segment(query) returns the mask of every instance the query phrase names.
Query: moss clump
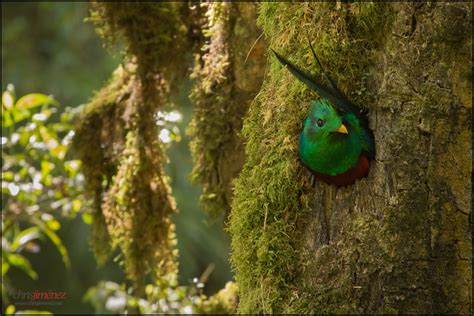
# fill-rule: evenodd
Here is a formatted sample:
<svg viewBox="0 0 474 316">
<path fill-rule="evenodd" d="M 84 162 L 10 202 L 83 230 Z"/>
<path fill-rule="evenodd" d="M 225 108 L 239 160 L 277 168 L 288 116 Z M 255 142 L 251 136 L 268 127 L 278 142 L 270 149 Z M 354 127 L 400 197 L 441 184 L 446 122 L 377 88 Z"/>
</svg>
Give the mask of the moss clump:
<svg viewBox="0 0 474 316">
<path fill-rule="evenodd" d="M 188 131 L 192 140 L 190 144 L 191 151 L 193 155 L 194 165 L 192 176 L 193 181 L 201 183 L 203 187 L 203 193 L 201 197 L 201 201 L 210 215 L 215 218 L 228 208 L 228 202 L 225 195 L 225 189 L 219 174 L 219 155 L 227 144 L 231 144 L 234 136 L 233 126 L 238 118 L 235 114 L 236 105 L 231 98 L 232 82 L 230 51 L 228 44 L 230 29 L 230 15 L 231 5 L 224 3 L 207 4 L 206 16 L 208 27 L 202 32 L 210 42 L 207 48 L 208 52 L 202 56 L 203 65 L 201 65 L 201 56 L 196 56 L 196 64 L 191 78 L 199 78 L 190 96 L 194 104 L 193 119 Z"/>
<path fill-rule="evenodd" d="M 175 207 L 163 168 L 164 157 L 156 136 L 158 132 L 154 119 L 154 106 L 144 101 L 141 82 L 134 73 L 136 65 L 128 65 L 127 69 L 118 68 L 110 84 L 103 88 L 86 107 L 77 128 L 74 143 L 80 158 L 83 162 L 88 191 L 92 194 L 95 207 L 92 244 L 99 262 L 104 262 L 111 250 L 118 245 L 124 253 L 124 262 L 128 276 L 137 282 L 138 287 L 142 286 L 143 276 L 150 271 L 154 271 L 161 277 L 175 271 L 174 229 L 170 219 Z"/>
<path fill-rule="evenodd" d="M 187 6 L 181 3 L 124 3 L 92 2 L 90 21 L 96 25 L 98 33 L 113 45 L 122 41 L 126 48 L 124 59 L 125 69 L 119 68 L 111 83 L 97 94 L 86 108 L 77 130 L 76 147 L 83 162 L 89 189 L 94 198 L 96 210 L 93 243 L 99 258 L 102 262 L 111 247 L 119 246 L 124 255 L 123 260 L 128 278 L 135 281 L 135 296 L 143 295 L 144 277 L 149 272 L 153 272 L 156 278 L 172 277 L 176 270 L 176 257 L 174 227 L 170 218 L 175 209 L 175 204 L 170 191 L 169 181 L 164 172 L 164 165 L 167 161 L 157 137 L 156 112 L 168 102 L 168 96 L 177 78 L 183 77 L 186 66 L 184 56 L 185 46 L 184 36 L 187 30 L 185 20 Z"/>
<path fill-rule="evenodd" d="M 120 66 L 115 72 L 109 84 L 102 88 L 85 107 L 75 130 L 75 135 L 73 145 L 76 152 L 83 163 L 83 170 L 86 180 L 86 188 L 93 201 L 93 206 L 95 210 L 93 214 L 94 220 L 92 226 L 92 247 L 99 263 L 104 263 L 112 250 L 110 238 L 102 211 L 102 198 L 108 187 L 120 161 L 115 154 L 123 149 L 123 133 L 124 123 L 121 118 L 123 111 L 123 107 L 116 104 L 121 96 L 126 93 L 128 83 L 130 79 L 130 72 L 125 70 Z"/>
<path fill-rule="evenodd" d="M 309 176 L 298 162 L 297 145 L 302 123 L 306 114 L 305 106 L 314 96 L 271 57 L 268 77 L 244 121 L 242 133 L 246 142 L 247 160 L 239 177 L 236 181 L 230 221 L 230 232 L 232 236 L 232 260 L 240 293 L 239 311 L 244 313 L 253 312 L 321 312 L 319 305 L 323 302 L 335 302 L 324 311 L 357 312 L 352 305 L 336 307 L 341 293 L 307 283 L 304 276 L 305 245 L 300 244 L 302 228 L 311 216 L 309 201 L 312 195 Z M 323 63 L 343 91 L 354 101 L 364 107 L 370 107 L 372 96 L 368 91 L 367 70 L 371 63 L 371 53 L 383 39 L 385 27 L 389 22 L 389 5 L 368 3 L 354 4 L 307 3 L 301 4 L 272 3 L 260 5 L 258 22 L 272 47 L 304 69 L 316 69 L 306 38 L 306 31 Z"/>
<path fill-rule="evenodd" d="M 143 77 L 148 73 L 164 72 L 167 67 L 172 68 L 166 71 L 168 79 L 178 68 L 182 67 L 182 63 L 173 62 L 177 57 L 184 53 L 185 45 L 184 36 L 187 30 L 183 20 L 182 12 L 185 7 L 182 3 L 160 3 L 146 2 L 142 3 L 126 2 L 90 2 L 90 16 L 88 20 L 95 24 L 97 33 L 110 45 L 125 44 L 125 57 L 130 58 L 136 58 L 139 72 Z"/>
<path fill-rule="evenodd" d="M 242 142 L 238 134 L 241 128 L 243 116 L 259 88 L 264 72 L 263 67 L 264 63 L 262 43 L 258 44 L 253 54 L 248 56 L 249 64 L 243 65 L 246 56 L 258 35 L 255 25 L 256 11 L 254 4 L 209 3 L 203 6 L 206 10 L 202 33 L 206 44 L 202 46 L 206 52 L 201 56 L 197 55 L 192 77 L 197 79 L 191 94 L 194 107 L 193 119 L 188 132 L 192 139 L 190 146 L 193 157 L 194 165 L 192 175 L 193 181 L 200 183 L 203 187 L 203 192 L 201 200 L 206 210 L 212 218 L 216 218 L 225 212 L 229 212 L 232 195 L 232 181 L 240 171 L 243 164 L 244 154 Z M 247 31 L 244 36 L 242 29 Z"/>
<path fill-rule="evenodd" d="M 125 147 L 117 173 L 113 179 L 111 187 L 104 198 L 103 211 L 109 232 L 115 244 L 120 246 L 125 256 L 125 269 L 130 278 L 136 281 L 140 288 L 147 272 L 154 271 L 159 279 L 175 273 L 176 251 L 174 250 L 176 243 L 174 233 L 174 226 L 171 221 L 171 215 L 175 210 L 175 203 L 171 196 L 168 181 L 163 171 L 162 160 L 162 154 L 158 151 L 160 147 L 157 141 L 151 142 L 144 141 L 146 129 L 138 128 L 127 133 Z"/>
</svg>

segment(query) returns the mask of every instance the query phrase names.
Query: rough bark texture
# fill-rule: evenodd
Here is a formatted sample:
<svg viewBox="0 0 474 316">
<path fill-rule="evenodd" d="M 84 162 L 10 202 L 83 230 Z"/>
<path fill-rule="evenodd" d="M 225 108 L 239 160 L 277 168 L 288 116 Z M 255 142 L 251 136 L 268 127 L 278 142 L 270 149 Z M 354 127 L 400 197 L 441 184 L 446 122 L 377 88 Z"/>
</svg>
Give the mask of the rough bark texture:
<svg viewBox="0 0 474 316">
<path fill-rule="evenodd" d="M 369 110 L 370 125 L 375 135 L 377 154 L 368 177 L 347 188 L 336 189 L 320 182 L 312 189 L 309 173 L 302 167 L 297 154 L 298 135 L 310 101 L 316 97 L 270 57 L 271 67 L 260 93 L 250 108 L 243 127 L 247 159 L 236 185 L 230 223 L 233 250 L 232 258 L 240 293 L 239 312 L 257 312 L 470 313 L 472 298 L 471 190 L 472 40 L 472 6 L 467 3 L 330 4 L 322 3 L 288 4 L 262 4 L 258 20 L 271 47 L 288 57 L 301 67 L 316 71 L 305 36 L 307 31 L 323 63 L 341 87 L 355 103 Z"/>
</svg>

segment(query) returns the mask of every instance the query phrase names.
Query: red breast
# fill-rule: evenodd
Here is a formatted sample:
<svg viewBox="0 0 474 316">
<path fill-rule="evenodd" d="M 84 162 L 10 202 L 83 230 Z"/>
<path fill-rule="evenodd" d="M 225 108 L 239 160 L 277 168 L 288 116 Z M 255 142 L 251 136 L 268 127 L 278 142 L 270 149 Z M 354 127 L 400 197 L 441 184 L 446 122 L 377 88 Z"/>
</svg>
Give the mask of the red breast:
<svg viewBox="0 0 474 316">
<path fill-rule="evenodd" d="M 350 185 L 354 183 L 358 179 L 367 176 L 369 169 L 369 161 L 367 157 L 363 154 L 361 154 L 358 161 L 357 165 L 350 169 L 344 173 L 334 176 L 327 175 L 312 171 L 312 172 L 316 178 L 325 182 L 329 184 L 332 184 L 338 187 L 342 187 Z"/>
</svg>

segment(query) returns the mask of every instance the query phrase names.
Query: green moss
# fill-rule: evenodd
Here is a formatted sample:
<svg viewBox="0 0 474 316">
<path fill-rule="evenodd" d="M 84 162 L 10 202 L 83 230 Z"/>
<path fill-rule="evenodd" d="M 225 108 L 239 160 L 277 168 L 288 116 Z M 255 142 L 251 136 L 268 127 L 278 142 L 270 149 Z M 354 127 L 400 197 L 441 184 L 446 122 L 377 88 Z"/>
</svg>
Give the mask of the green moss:
<svg viewBox="0 0 474 316">
<path fill-rule="evenodd" d="M 150 272 L 158 279 L 173 277 L 176 272 L 176 257 L 174 228 L 170 217 L 175 210 L 168 179 L 163 170 L 167 159 L 157 138 L 158 132 L 155 116 L 159 108 L 168 102 L 169 93 L 177 79 L 182 77 L 187 68 L 184 60 L 186 26 L 184 22 L 187 8 L 183 3 L 125 3 L 93 2 L 91 6 L 91 20 L 96 26 L 98 32 L 108 42 L 114 44 L 122 42 L 126 49 L 124 59 L 125 69 L 119 67 L 111 83 L 100 91 L 87 106 L 77 128 L 76 146 L 85 169 L 86 181 L 95 202 L 95 212 L 93 246 L 100 262 L 104 260 L 111 249 L 118 246 L 123 254 L 123 262 L 128 278 L 134 281 L 135 296 L 143 295 L 145 275 Z"/>
<path fill-rule="evenodd" d="M 288 288 L 293 281 L 298 256 L 294 243 L 298 215 L 305 215 L 300 211 L 305 209 L 299 197 L 302 180 L 298 175 L 295 152 L 295 141 L 297 133 L 298 118 L 301 114 L 298 108 L 283 108 L 279 111 L 272 112 L 266 124 L 262 104 L 284 104 L 282 98 L 265 99 L 267 91 L 276 85 L 273 79 L 267 83 L 253 105 L 244 123 L 243 135 L 247 142 L 246 147 L 247 161 L 236 183 L 234 201 L 230 221 L 230 232 L 232 236 L 232 260 L 240 290 L 240 298 L 239 311 L 244 312 L 281 312 L 284 301 L 288 299 Z"/>
<path fill-rule="evenodd" d="M 216 218 L 228 210 L 229 206 L 225 193 L 225 186 L 219 174 L 220 153 L 225 149 L 226 144 L 232 144 L 234 136 L 233 126 L 237 118 L 235 112 L 237 105 L 231 97 L 232 83 L 232 67 L 230 57 L 230 50 L 228 41 L 231 24 L 230 18 L 231 6 L 224 3 L 220 4 L 215 3 L 207 5 L 206 19 L 209 26 L 201 31 L 209 42 L 205 49 L 209 50 L 202 56 L 196 56 L 196 62 L 192 77 L 198 79 L 190 96 L 193 103 L 193 117 L 188 132 L 192 139 L 190 147 L 194 163 L 192 174 L 192 181 L 200 183 L 203 187 L 203 193 L 201 197 L 201 203 L 212 218 Z"/>
<path fill-rule="evenodd" d="M 125 256 L 125 268 L 129 277 L 138 282 L 138 286 L 142 286 L 143 279 L 147 272 L 154 271 L 157 277 L 161 278 L 176 273 L 175 258 L 176 254 L 174 249 L 175 245 L 174 227 L 171 221 L 171 215 L 175 209 L 175 204 L 170 194 L 170 190 L 167 178 L 163 175 L 162 154 L 157 150 L 160 146 L 157 141 L 153 141 L 140 143 L 140 139 L 147 130 L 140 128 L 127 132 L 125 148 L 122 154 L 120 165 L 109 190 L 104 198 L 103 211 L 109 231 L 115 244 L 119 245 Z"/>
<path fill-rule="evenodd" d="M 112 249 L 119 246 L 124 255 L 125 269 L 129 278 L 136 281 L 136 288 L 142 288 L 145 275 L 152 270 L 159 279 L 176 272 L 176 259 L 174 227 L 171 221 L 171 215 L 175 209 L 175 204 L 171 196 L 168 177 L 164 174 L 163 165 L 166 160 L 162 152 L 161 146 L 156 137 L 158 133 L 153 115 L 148 115 L 155 110 L 155 105 L 144 99 L 144 92 L 140 81 L 134 73 L 136 65 L 128 65 L 126 69 L 119 67 L 110 83 L 100 91 L 86 107 L 77 127 L 74 145 L 83 163 L 88 190 L 95 201 L 95 209 L 92 244 L 99 262 L 104 262 Z"/>
<path fill-rule="evenodd" d="M 307 248 L 296 241 L 303 240 L 301 233 L 303 225 L 308 225 L 310 210 L 308 203 L 312 192 L 309 176 L 298 162 L 297 149 L 298 137 L 306 111 L 301 109 L 315 96 L 285 70 L 274 58 L 270 57 L 269 75 L 245 119 L 242 133 L 245 139 L 247 160 L 241 173 L 236 182 L 229 229 L 232 236 L 232 260 L 240 295 L 239 311 L 244 313 L 253 312 L 275 313 L 288 312 L 358 312 L 353 305 L 338 305 L 344 295 L 339 291 L 334 291 L 312 284 L 305 284 L 304 271 L 305 254 L 301 250 Z M 282 3 L 266 3 L 260 5 L 258 21 L 271 47 L 304 69 L 316 70 L 315 62 L 310 52 L 305 33 L 307 32 L 323 63 L 343 91 L 358 104 L 370 108 L 371 95 L 367 91 L 366 73 L 371 63 L 371 53 L 383 39 L 385 24 L 390 23 L 389 6 L 382 4 L 361 3 L 348 5 L 321 3 L 290 4 Z M 331 271 L 335 276 L 339 271 Z"/>
<path fill-rule="evenodd" d="M 135 58 L 138 64 L 138 70 L 144 78 L 146 73 L 155 72 L 159 69 L 163 71 L 164 65 L 177 66 L 171 61 L 184 52 L 180 51 L 184 46 L 184 35 L 186 27 L 180 14 L 183 6 L 181 3 L 162 3 L 144 2 L 140 3 L 128 2 L 91 2 L 90 7 L 90 16 L 88 20 L 95 24 L 97 33 L 110 45 L 125 44 L 125 56 L 131 59 Z M 174 53 L 170 48 L 175 49 Z"/>
<path fill-rule="evenodd" d="M 192 180 L 202 185 L 203 191 L 201 201 L 206 211 L 210 214 L 211 218 L 216 218 L 229 211 L 232 197 L 232 181 L 240 171 L 244 160 L 242 141 L 238 134 L 241 128 L 243 116 L 260 85 L 263 72 L 260 66 L 263 60 L 259 55 L 255 55 L 248 64 L 243 67 L 238 63 L 239 58 L 243 60 L 253 42 L 258 35 L 249 25 L 255 25 L 255 9 L 253 4 L 210 3 L 205 6 L 206 26 L 202 31 L 205 43 L 202 49 L 206 52 L 200 56 L 196 56 L 195 65 L 192 77 L 197 79 L 196 83 L 190 96 L 193 102 L 193 118 L 188 131 L 192 139 L 190 145 L 194 165 L 192 173 Z M 238 32 L 243 28 L 249 32 L 244 36 Z M 258 73 L 250 78 L 250 70 Z"/>
<path fill-rule="evenodd" d="M 99 263 L 104 263 L 107 259 L 112 250 L 110 237 L 107 230 L 104 217 L 102 213 L 102 194 L 106 191 L 119 162 L 115 156 L 112 147 L 103 145 L 116 141 L 116 149 L 124 145 L 120 143 L 122 131 L 124 125 L 120 118 L 124 108 L 117 105 L 118 98 L 123 94 L 130 77 L 129 73 L 120 66 L 115 72 L 110 82 L 95 95 L 91 102 L 86 105 L 76 127 L 73 145 L 76 153 L 83 163 L 83 170 L 86 180 L 86 189 L 93 202 L 94 207 L 91 244 Z"/>
</svg>

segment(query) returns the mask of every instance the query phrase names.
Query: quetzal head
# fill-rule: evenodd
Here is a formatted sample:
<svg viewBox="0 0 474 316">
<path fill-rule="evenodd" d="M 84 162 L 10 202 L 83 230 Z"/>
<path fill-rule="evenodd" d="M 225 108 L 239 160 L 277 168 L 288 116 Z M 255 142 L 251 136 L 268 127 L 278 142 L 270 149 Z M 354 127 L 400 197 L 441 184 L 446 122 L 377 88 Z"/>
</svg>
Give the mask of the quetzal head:
<svg viewBox="0 0 474 316">
<path fill-rule="evenodd" d="M 313 138 L 313 137 L 318 138 L 327 137 L 329 134 L 334 133 L 348 134 L 347 127 L 343 124 L 342 119 L 338 112 L 332 107 L 326 99 L 321 99 L 316 101 L 312 101 L 310 113 L 305 122 L 304 127 L 304 132 L 308 133 L 308 137 Z"/>
</svg>

